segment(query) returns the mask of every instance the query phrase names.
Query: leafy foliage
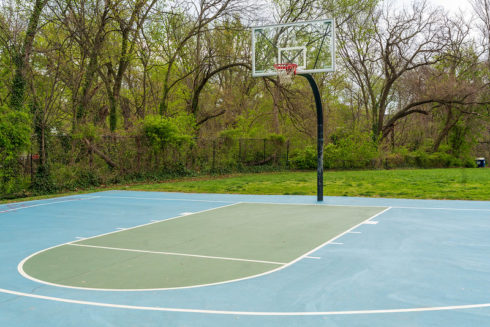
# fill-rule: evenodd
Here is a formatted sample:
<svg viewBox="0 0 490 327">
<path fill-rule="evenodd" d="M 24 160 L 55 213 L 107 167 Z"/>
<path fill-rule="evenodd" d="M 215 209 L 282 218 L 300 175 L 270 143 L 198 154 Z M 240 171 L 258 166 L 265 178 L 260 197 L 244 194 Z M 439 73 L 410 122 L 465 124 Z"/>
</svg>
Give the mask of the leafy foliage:
<svg viewBox="0 0 490 327">
<path fill-rule="evenodd" d="M 348 131 L 344 130 L 330 136 L 333 143 L 329 143 L 325 148 L 324 153 L 324 165 L 328 168 L 363 168 L 372 167 L 372 161 L 377 158 L 379 154 L 377 145 L 374 141 L 371 133 L 355 131 Z"/>
<path fill-rule="evenodd" d="M 30 130 L 29 117 L 25 112 L 13 111 L 5 106 L 0 106 L 0 191 L 2 193 L 9 193 L 16 190 L 18 164 L 19 156 L 27 150 L 30 143 Z"/>
<path fill-rule="evenodd" d="M 169 146 L 180 146 L 192 144 L 192 129 L 193 125 L 192 120 L 189 119 L 189 116 L 179 116 L 176 118 L 168 118 L 157 115 L 149 115 L 141 122 L 141 133 L 145 136 L 149 143 L 155 150 L 162 149 Z"/>
<path fill-rule="evenodd" d="M 315 148 L 311 146 L 308 146 L 303 149 L 293 152 L 291 158 L 291 164 L 293 168 L 298 169 L 315 169 L 317 166 L 317 153 Z"/>
<path fill-rule="evenodd" d="M 11 193 L 21 189 L 42 193 L 136 180 L 153 180 L 205 172 L 265 171 L 285 168 L 316 169 L 316 114 L 310 88 L 306 80 L 300 77 L 288 88 L 271 78 L 251 78 L 250 18 L 256 14 L 253 3 L 238 0 L 222 1 L 202 0 L 201 5 L 189 10 L 191 2 L 178 0 L 171 3 L 151 0 L 123 1 L 79 0 L 67 10 L 65 1 L 6 1 L 0 8 L 0 104 L 9 103 L 15 114 L 2 107 L 0 115 L 0 161 L 1 193 Z M 468 33 L 465 22 L 439 12 L 431 12 L 423 2 L 413 0 L 412 7 L 385 6 L 378 0 L 350 0 L 322 1 L 313 6 L 307 1 L 271 0 L 267 5 L 281 22 L 307 20 L 332 15 L 337 18 L 337 72 L 315 75 L 322 97 L 325 115 L 325 167 L 331 169 L 472 166 L 474 157 L 490 157 L 489 92 L 490 67 L 473 33 Z M 33 154 L 40 154 L 31 166 L 18 160 L 31 137 Z M 21 114 L 31 103 L 31 117 Z"/>
</svg>

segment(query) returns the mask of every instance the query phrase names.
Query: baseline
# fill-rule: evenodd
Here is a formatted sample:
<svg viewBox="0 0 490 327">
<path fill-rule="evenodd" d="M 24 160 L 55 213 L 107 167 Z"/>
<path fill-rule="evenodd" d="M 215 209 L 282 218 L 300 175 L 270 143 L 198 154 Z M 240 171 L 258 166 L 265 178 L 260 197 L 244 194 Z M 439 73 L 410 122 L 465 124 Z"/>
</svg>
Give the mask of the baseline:
<svg viewBox="0 0 490 327">
<path fill-rule="evenodd" d="M 386 208 L 388 205 L 369 205 L 363 204 L 359 205 L 347 204 L 337 204 L 301 203 L 275 202 L 253 201 L 239 201 L 239 203 L 252 204 L 264 204 L 287 205 L 310 206 L 342 207 L 359 207 L 382 208 Z M 210 200 L 199 199 L 177 198 L 170 198 L 166 199 L 162 198 L 154 198 L 123 196 L 98 196 L 104 198 L 120 198 L 124 199 L 147 200 L 174 201 L 198 202 L 221 203 L 236 203 L 232 201 Z M 490 209 L 476 208 L 457 208 L 435 207 L 402 206 L 393 206 L 392 204 L 391 208 L 396 209 L 406 209 L 429 210 L 436 210 L 459 211 L 477 211 L 490 212 Z"/>
</svg>

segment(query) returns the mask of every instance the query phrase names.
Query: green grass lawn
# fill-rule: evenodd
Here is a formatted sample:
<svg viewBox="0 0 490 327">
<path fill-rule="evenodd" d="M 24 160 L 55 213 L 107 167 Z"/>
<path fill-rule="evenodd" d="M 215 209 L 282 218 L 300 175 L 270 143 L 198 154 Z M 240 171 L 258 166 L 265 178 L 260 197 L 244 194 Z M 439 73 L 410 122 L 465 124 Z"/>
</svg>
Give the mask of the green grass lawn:
<svg viewBox="0 0 490 327">
<path fill-rule="evenodd" d="M 326 171 L 324 177 L 324 193 L 328 196 L 350 196 L 373 197 L 432 199 L 490 200 L 490 169 L 483 169 L 456 168 L 452 169 L 428 169 L 394 170 L 338 171 Z M 223 176 L 212 176 L 192 177 L 158 183 L 125 185 L 121 185 L 75 192 L 67 194 L 85 193 L 111 189 L 208 193 L 272 194 L 287 195 L 316 195 L 316 172 L 277 172 L 279 173 L 239 174 Z M 28 200 L 57 196 L 62 194 L 21 199 Z"/>
<path fill-rule="evenodd" d="M 476 200 L 490 200 L 490 169 L 457 169 L 430 169 L 396 170 L 342 171 L 326 171 L 324 175 L 324 194 L 330 196 L 352 196 L 427 199 L 453 199 Z M 224 177 L 206 177 L 180 180 L 155 184 L 135 185 L 122 188 L 128 190 L 163 191 L 211 193 L 271 194 L 316 195 L 316 172 L 282 172 L 280 173 L 243 174 Z"/>
</svg>

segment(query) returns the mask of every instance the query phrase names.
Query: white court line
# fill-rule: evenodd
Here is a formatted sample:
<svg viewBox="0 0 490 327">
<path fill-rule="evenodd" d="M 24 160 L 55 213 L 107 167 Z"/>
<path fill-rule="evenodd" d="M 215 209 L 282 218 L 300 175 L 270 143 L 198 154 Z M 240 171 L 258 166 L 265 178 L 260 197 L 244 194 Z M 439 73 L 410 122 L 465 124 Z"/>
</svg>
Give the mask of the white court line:
<svg viewBox="0 0 490 327">
<path fill-rule="evenodd" d="M 436 210 L 455 211 L 477 211 L 490 212 L 490 209 L 467 208 L 454 208 L 434 207 L 409 207 L 399 206 L 395 206 L 391 208 L 398 209 L 407 209 L 426 210 Z"/>
<path fill-rule="evenodd" d="M 254 275 L 236 279 L 213 283 L 179 287 L 144 289 L 111 289 L 93 288 L 70 286 L 52 283 L 37 279 L 27 274 L 23 269 L 24 263 L 32 257 L 43 252 L 65 245 L 75 243 L 76 241 L 69 242 L 39 251 L 28 256 L 19 263 L 17 268 L 19 273 L 24 277 L 33 281 L 47 285 L 65 288 L 99 291 L 113 291 L 120 292 L 129 291 L 133 292 L 150 291 L 172 290 L 177 289 L 186 289 L 231 283 L 260 277 L 277 272 L 290 266 L 301 260 L 325 246 L 341 237 L 360 226 L 365 222 L 375 218 L 381 215 L 392 208 L 388 207 L 347 230 L 342 233 L 323 243 L 292 261 L 275 269 Z M 203 211 L 194 213 L 195 214 L 227 207 L 239 204 L 241 203 L 235 203 L 216 208 L 204 210 Z M 102 236 L 120 232 L 119 230 L 87 238 L 85 239 L 88 240 Z M 132 229 L 153 224 L 155 223 L 148 223 L 128 229 Z M 163 222 L 173 219 L 182 218 L 186 216 L 179 216 L 164 220 Z"/>
<path fill-rule="evenodd" d="M 375 225 L 378 224 L 378 221 L 368 221 L 363 224 Z"/>
<path fill-rule="evenodd" d="M 322 258 L 320 257 L 306 256 L 304 257 L 307 259 L 314 259 L 319 260 Z"/>
<path fill-rule="evenodd" d="M 167 201 L 176 201 L 197 202 L 218 203 L 237 203 L 237 201 L 229 200 L 231 201 L 215 200 L 209 200 L 191 199 L 181 198 L 183 199 L 177 198 L 154 198 L 140 197 L 120 196 L 99 196 L 102 198 L 106 198 L 127 199 L 146 200 Z"/>
<path fill-rule="evenodd" d="M 134 249 L 120 248 L 100 246 L 80 244 L 67 244 L 70 246 L 76 246 L 83 247 L 104 249 L 122 251 L 142 253 L 157 254 L 177 256 L 204 258 L 224 260 L 235 261 L 249 262 L 270 264 L 281 265 L 287 264 L 283 262 L 266 261 L 262 260 L 235 258 L 226 257 L 212 256 L 200 255 L 181 253 L 158 251 L 140 250 Z"/>
<path fill-rule="evenodd" d="M 117 227 L 116 230 L 123 231 L 121 230 L 125 230 L 128 228 Z"/>
<path fill-rule="evenodd" d="M 358 207 L 381 208 L 387 208 L 389 205 L 379 205 L 375 206 L 371 205 L 362 205 L 340 204 L 329 204 L 307 203 L 296 203 L 274 202 L 265 202 L 243 201 L 239 203 L 260 204 L 292 205 L 322 206 L 341 207 Z M 122 196 L 96 196 L 102 198 L 114 198 L 133 199 L 150 200 L 173 201 L 183 201 L 198 202 L 221 203 L 235 203 L 234 201 L 212 200 L 189 199 L 187 198 L 154 198 Z M 429 210 L 437 210 L 460 211 L 479 211 L 490 212 L 490 209 L 467 208 L 455 208 L 433 207 L 421 207 L 413 206 L 415 207 L 405 206 L 390 206 L 391 208 L 396 209 L 406 209 Z M 432 200 L 435 201 L 448 201 L 446 200 Z M 80 197 L 84 197 L 82 194 Z"/>
<path fill-rule="evenodd" d="M 149 225 L 155 224 L 157 223 L 170 221 L 176 219 L 182 218 L 186 217 L 180 215 L 178 216 L 177 216 L 161 220 L 153 220 L 149 223 L 147 223 L 135 226 L 129 228 L 125 228 L 124 231 L 126 231 Z M 240 204 L 240 202 L 236 202 L 238 203 L 234 203 L 204 210 L 192 213 L 192 215 L 206 212 L 224 208 Z M 117 230 L 111 232 L 100 234 L 90 237 L 85 238 L 85 240 L 88 240 L 108 235 L 116 233 L 121 232 L 121 230 Z M 53 247 L 53 248 L 61 246 L 66 244 L 70 244 L 75 242 L 77 241 L 72 241 Z M 39 253 L 48 250 L 48 249 L 44 250 L 39 252 Z"/>
<path fill-rule="evenodd" d="M 433 207 L 419 207 L 399 206 L 395 206 L 381 205 L 377 206 L 371 205 L 361 205 L 339 204 L 329 204 L 307 203 L 292 203 L 270 202 L 271 203 L 263 202 L 250 202 L 244 201 L 240 203 L 255 204 L 262 204 L 285 205 L 311 206 L 339 207 L 343 207 L 364 208 L 385 208 L 389 207 L 393 209 L 405 209 L 428 210 L 435 210 L 458 211 L 477 211 L 490 212 L 490 209 L 468 208 L 455 208 Z M 436 201 L 446 201 L 444 200 L 433 200 Z"/>
<path fill-rule="evenodd" d="M 355 231 L 352 231 L 348 233 L 352 234 L 361 234 L 361 232 Z"/>
<path fill-rule="evenodd" d="M 273 202 L 257 202 L 249 201 L 251 202 L 244 201 L 240 203 L 253 204 L 263 204 L 282 205 L 303 206 L 309 206 L 330 207 L 344 207 L 365 208 L 386 208 L 389 206 L 385 205 L 383 206 L 363 205 L 336 204 L 324 203 L 295 203 Z"/>
<path fill-rule="evenodd" d="M 431 307 L 425 307 L 398 309 L 357 310 L 343 311 L 318 311 L 314 312 L 310 311 L 304 312 L 268 312 L 238 311 L 216 310 L 196 309 L 178 308 L 162 307 L 142 306 L 126 305 L 77 300 L 25 293 L 0 288 L 0 293 L 4 293 L 12 295 L 45 300 L 75 304 L 124 309 L 149 311 L 194 313 L 224 315 L 259 316 L 322 316 L 345 315 L 357 315 L 380 314 L 400 313 L 423 312 L 434 311 L 457 310 L 484 308 L 490 307 L 490 303 L 462 305 Z"/>
<path fill-rule="evenodd" d="M 338 204 L 324 204 L 310 203 L 312 204 L 306 203 L 289 203 L 273 202 L 269 203 L 263 202 L 250 202 L 244 201 L 241 203 L 258 204 L 264 204 L 287 205 L 296 205 L 303 206 L 301 205 L 311 206 L 315 206 L 338 207 L 343 207 L 366 208 L 385 208 L 389 207 L 393 209 L 405 209 L 428 210 L 435 210 L 458 211 L 477 211 L 490 212 L 490 209 L 466 208 L 468 209 L 462 208 L 455 208 L 433 207 L 420 207 L 398 206 L 390 206 L 386 205 L 382 206 L 382 205 L 378 206 L 368 205 L 360 205 Z M 446 201 L 444 200 L 433 200 L 436 201 Z"/>
<path fill-rule="evenodd" d="M 47 248 L 34 253 L 25 258 L 18 264 L 17 269 L 18 271 L 24 278 L 29 279 L 35 282 L 44 284 L 52 286 L 68 288 L 77 289 L 94 290 L 117 291 L 117 289 L 96 289 L 79 287 L 75 287 L 52 283 L 37 279 L 29 275 L 23 270 L 23 266 L 27 260 L 34 256 L 39 254 L 50 250 L 56 248 L 66 245 L 72 244 L 81 240 L 75 240 L 58 245 Z M 172 220 L 185 217 L 186 216 L 178 216 L 166 219 L 161 221 L 157 221 L 143 224 L 128 228 L 124 231 L 135 229 L 141 227 Z M 84 241 L 112 234 L 122 232 L 119 230 L 110 232 L 96 235 L 91 237 L 87 237 L 83 239 Z M 214 208 L 212 208 L 193 213 L 195 214 L 202 213 L 222 208 L 233 206 L 240 203 L 234 203 Z M 137 289 L 136 289 L 132 291 L 142 291 Z M 127 289 L 123 291 L 128 291 Z"/>
<path fill-rule="evenodd" d="M 344 205 L 340 204 L 306 203 L 294 203 L 272 202 L 265 202 L 243 201 L 238 202 L 241 203 L 249 204 L 282 205 L 287 205 L 310 206 L 335 207 L 356 207 L 363 208 L 361 207 L 380 208 L 387 208 L 387 205 L 374 206 L 370 205 Z M 116 196 L 99 196 L 102 198 L 116 198 L 129 199 L 150 200 L 173 201 L 180 201 L 199 202 L 222 203 L 236 203 L 235 201 L 211 200 L 190 199 L 186 198 L 148 198 L 144 197 Z"/>
<path fill-rule="evenodd" d="M 74 199 L 58 201 L 46 203 L 41 203 L 28 206 L 21 206 L 14 208 L 9 209 L 1 211 L 0 212 L 0 213 L 4 213 L 24 209 L 41 206 L 43 206 L 61 203 L 78 201 L 91 200 L 91 199 L 100 198 L 100 196 L 94 196 L 92 197 L 82 197 Z"/>
<path fill-rule="evenodd" d="M 335 242 L 331 242 L 328 244 L 337 245 L 344 245 L 344 243 Z"/>
</svg>

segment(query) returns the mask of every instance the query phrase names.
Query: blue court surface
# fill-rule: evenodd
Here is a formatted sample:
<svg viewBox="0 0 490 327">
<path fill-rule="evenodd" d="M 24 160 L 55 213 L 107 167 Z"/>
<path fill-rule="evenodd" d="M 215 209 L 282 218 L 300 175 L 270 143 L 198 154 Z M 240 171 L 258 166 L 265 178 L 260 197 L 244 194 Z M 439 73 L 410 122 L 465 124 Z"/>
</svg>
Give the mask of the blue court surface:
<svg viewBox="0 0 490 327">
<path fill-rule="evenodd" d="M 250 277 L 196 286 L 153 289 L 114 289 L 74 287 L 41 281 L 26 273 L 23 266 L 27 258 L 46 249 L 89 239 L 102 234 L 115 238 L 119 231 L 140 230 L 138 226 L 169 220 L 177 221 L 181 218 L 205 212 L 209 215 L 221 208 L 238 204 L 317 205 L 315 196 L 268 196 L 107 191 L 103 192 L 12 204 L 0 205 L 0 326 L 64 326 L 218 326 L 446 326 L 490 326 L 490 202 L 414 200 L 327 197 L 321 206 L 342 208 L 365 208 L 360 211 L 375 210 L 359 223 L 355 223 L 333 237 L 327 235 L 321 245 L 304 252 L 301 256 L 277 269 Z M 205 256 L 185 253 L 200 260 L 194 275 L 206 274 L 206 260 L 252 261 L 258 265 L 265 261 Z M 120 248 L 140 256 L 169 254 L 165 252 L 138 253 L 144 251 Z M 39 269 L 39 275 L 57 265 L 55 260 Z M 117 249 L 100 246 L 104 250 L 117 253 Z M 275 250 L 284 251 L 279 242 Z M 290 241 L 294 243 L 294 235 L 288 234 Z M 195 249 L 204 251 L 205 245 Z"/>
</svg>

